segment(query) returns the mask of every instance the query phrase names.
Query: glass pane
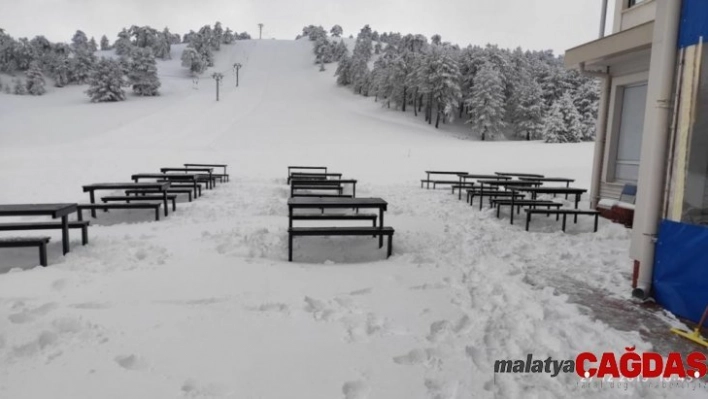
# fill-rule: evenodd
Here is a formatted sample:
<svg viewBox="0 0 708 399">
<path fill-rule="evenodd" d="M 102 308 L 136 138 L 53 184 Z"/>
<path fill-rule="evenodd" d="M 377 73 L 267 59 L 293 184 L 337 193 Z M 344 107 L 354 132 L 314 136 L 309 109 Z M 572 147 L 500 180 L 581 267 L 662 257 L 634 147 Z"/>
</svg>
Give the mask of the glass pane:
<svg viewBox="0 0 708 399">
<path fill-rule="evenodd" d="M 645 112 L 647 88 L 646 84 L 632 86 L 624 88 L 620 120 L 617 156 L 617 161 L 629 161 L 638 162 L 640 158 L 643 127 Z"/>
<path fill-rule="evenodd" d="M 615 167 L 615 176 L 617 180 L 625 181 L 630 182 L 637 182 L 638 178 L 639 165 L 635 163 L 636 164 L 627 164 L 618 162 Z"/>
</svg>

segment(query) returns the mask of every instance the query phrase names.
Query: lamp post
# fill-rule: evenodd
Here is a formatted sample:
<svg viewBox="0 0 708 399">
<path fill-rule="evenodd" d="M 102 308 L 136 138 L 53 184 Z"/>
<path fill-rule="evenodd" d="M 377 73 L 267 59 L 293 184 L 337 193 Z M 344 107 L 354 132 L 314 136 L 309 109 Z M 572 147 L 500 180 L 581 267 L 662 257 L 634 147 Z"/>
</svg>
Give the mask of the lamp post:
<svg viewBox="0 0 708 399">
<path fill-rule="evenodd" d="M 223 78 L 223 74 L 219 73 L 214 73 L 212 76 L 212 78 L 214 78 L 216 82 L 216 101 L 219 101 L 219 90 L 220 82 Z"/>
<path fill-rule="evenodd" d="M 233 66 L 235 72 L 236 78 L 236 87 L 240 86 L 239 85 L 239 71 L 242 66 L 240 63 L 235 63 Z"/>
</svg>

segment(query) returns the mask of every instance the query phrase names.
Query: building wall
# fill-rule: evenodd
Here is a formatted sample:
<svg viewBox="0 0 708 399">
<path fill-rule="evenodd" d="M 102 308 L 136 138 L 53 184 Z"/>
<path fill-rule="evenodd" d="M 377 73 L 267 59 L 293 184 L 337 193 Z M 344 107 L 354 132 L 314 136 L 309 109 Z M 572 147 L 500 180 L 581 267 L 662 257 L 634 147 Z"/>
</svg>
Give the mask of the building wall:
<svg viewBox="0 0 708 399">
<path fill-rule="evenodd" d="M 628 7 L 629 0 L 616 0 L 613 25 L 613 33 L 632 28 L 655 19 L 656 11 L 656 0 L 646 0 L 639 2 L 632 7 Z"/>
</svg>

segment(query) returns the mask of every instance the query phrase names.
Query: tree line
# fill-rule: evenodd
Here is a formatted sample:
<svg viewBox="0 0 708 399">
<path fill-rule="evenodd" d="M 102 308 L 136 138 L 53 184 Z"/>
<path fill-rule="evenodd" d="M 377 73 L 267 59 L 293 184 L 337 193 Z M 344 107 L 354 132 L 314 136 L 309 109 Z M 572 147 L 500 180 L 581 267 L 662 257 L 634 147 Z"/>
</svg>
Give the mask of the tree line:
<svg viewBox="0 0 708 399">
<path fill-rule="evenodd" d="M 15 39 L 0 28 L 0 71 L 13 77 L 11 84 L 0 81 L 0 90 L 8 94 L 26 95 L 43 95 L 46 91 L 46 77 L 52 78 L 55 87 L 89 84 L 87 94 L 93 102 L 123 101 L 126 95 L 124 88 L 130 87 L 136 96 L 159 96 L 160 82 L 157 73 L 156 59 L 171 60 L 171 45 L 188 42 L 182 55 L 182 64 L 192 72 L 200 73 L 213 64 L 213 51 L 218 51 L 221 43 L 229 44 L 237 40 L 250 39 L 248 32 L 236 33 L 228 28 L 224 30 L 218 21 L 213 29 L 208 24 L 196 32 L 192 31 L 182 36 L 170 32 L 168 28 L 160 31 L 149 26 L 135 26 L 121 29 L 113 45 L 105 35 L 100 38 L 100 50 L 113 50 L 118 58 L 96 56 L 99 46 L 94 37 L 88 38 L 83 31 L 77 30 L 69 44 L 60 42 L 54 43 L 40 35 L 30 40 L 26 38 Z"/>
<path fill-rule="evenodd" d="M 525 51 L 521 49 L 502 49 L 494 45 L 461 47 L 442 40 L 441 35 L 433 35 L 429 40 L 421 34 L 379 33 L 366 25 L 358 33 L 351 52 L 342 38 L 342 28 L 337 24 L 328 32 L 320 26 L 311 25 L 304 28 L 301 37 L 307 37 L 314 42 L 313 50 L 321 71 L 326 63 L 337 62 L 336 76 L 338 85 L 349 87 L 357 94 L 373 97 L 385 106 L 422 115 L 426 122 L 438 128 L 441 123 L 449 123 L 456 119 L 463 119 L 470 127 L 470 132 L 479 136 L 483 140 L 492 140 L 501 136 L 530 140 L 542 139 L 548 142 L 580 142 L 594 139 L 599 97 L 598 81 L 564 67 L 562 57 L 555 56 L 552 51 Z"/>
</svg>

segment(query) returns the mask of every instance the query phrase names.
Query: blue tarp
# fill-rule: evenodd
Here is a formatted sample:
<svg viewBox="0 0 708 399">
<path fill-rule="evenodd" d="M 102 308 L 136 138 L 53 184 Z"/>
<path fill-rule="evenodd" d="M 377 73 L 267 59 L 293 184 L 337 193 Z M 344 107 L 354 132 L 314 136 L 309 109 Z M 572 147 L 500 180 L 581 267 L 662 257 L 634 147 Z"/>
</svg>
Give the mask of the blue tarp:
<svg viewBox="0 0 708 399">
<path fill-rule="evenodd" d="M 679 48 L 683 48 L 697 44 L 701 35 L 704 42 L 708 41 L 708 0 L 683 0 L 681 14 L 679 37 Z"/>
<path fill-rule="evenodd" d="M 661 222 L 656 249 L 653 279 L 654 296 L 658 303 L 676 315 L 698 322 L 705 308 L 708 304 L 708 228 L 700 226 L 665 220 Z"/>
</svg>

